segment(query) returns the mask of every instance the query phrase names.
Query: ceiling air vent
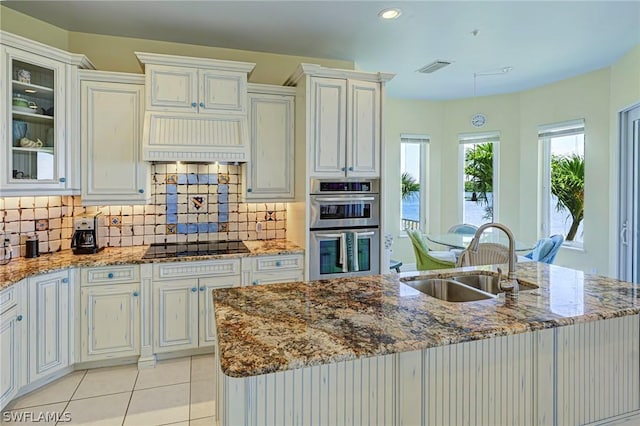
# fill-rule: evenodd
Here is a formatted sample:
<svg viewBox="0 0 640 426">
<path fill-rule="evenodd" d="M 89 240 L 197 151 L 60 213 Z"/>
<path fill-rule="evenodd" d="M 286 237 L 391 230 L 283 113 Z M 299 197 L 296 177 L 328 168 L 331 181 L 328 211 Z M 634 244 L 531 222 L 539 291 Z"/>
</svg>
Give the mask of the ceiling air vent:
<svg viewBox="0 0 640 426">
<path fill-rule="evenodd" d="M 426 65 L 423 67 L 417 70 L 417 72 L 424 73 L 432 73 L 438 70 L 451 64 L 453 62 L 438 60 Z"/>
</svg>

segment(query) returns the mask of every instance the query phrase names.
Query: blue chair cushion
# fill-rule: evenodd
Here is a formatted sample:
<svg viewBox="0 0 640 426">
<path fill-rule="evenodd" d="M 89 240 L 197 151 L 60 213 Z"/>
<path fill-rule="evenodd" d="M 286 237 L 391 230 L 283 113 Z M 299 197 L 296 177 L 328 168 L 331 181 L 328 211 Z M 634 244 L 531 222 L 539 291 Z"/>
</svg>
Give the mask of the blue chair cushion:
<svg viewBox="0 0 640 426">
<path fill-rule="evenodd" d="M 551 238 L 542 238 L 537 244 L 532 253 L 532 259 L 539 261 L 548 255 L 548 254 L 553 248 L 555 244 Z"/>
</svg>

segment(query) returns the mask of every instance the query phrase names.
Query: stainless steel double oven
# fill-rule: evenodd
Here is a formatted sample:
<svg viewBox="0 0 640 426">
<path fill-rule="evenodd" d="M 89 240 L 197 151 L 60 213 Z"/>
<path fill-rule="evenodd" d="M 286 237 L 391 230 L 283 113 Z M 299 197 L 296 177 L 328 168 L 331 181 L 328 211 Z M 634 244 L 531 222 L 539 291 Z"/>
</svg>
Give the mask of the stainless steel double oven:
<svg viewBox="0 0 640 426">
<path fill-rule="evenodd" d="M 309 274 L 311 279 L 319 279 L 376 274 L 380 273 L 380 242 L 379 219 L 380 215 L 379 192 L 379 181 L 375 179 L 349 179 L 333 180 L 313 179 L 311 183 L 310 204 L 310 227 Z"/>
</svg>

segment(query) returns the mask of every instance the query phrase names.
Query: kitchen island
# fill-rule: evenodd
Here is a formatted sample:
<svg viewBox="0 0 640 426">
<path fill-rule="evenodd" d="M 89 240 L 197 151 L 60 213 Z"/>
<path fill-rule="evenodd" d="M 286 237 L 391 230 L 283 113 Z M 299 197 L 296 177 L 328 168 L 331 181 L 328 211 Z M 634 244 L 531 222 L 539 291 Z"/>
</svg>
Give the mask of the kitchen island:
<svg viewBox="0 0 640 426">
<path fill-rule="evenodd" d="M 518 277 L 539 284 L 539 289 L 521 292 L 516 304 L 498 298 L 462 303 L 446 302 L 426 295 L 403 283 L 396 274 L 271 285 L 213 291 L 218 331 L 217 359 L 218 416 L 221 425 L 258 424 L 284 424 L 473 425 L 560 425 L 596 424 L 605 419 L 627 419 L 640 409 L 640 308 L 636 285 L 555 266 L 531 262 L 518 265 Z M 418 273 L 433 278 L 460 275 L 461 270 L 444 270 Z M 462 269 L 464 274 L 477 270 L 494 271 L 494 266 Z"/>
</svg>

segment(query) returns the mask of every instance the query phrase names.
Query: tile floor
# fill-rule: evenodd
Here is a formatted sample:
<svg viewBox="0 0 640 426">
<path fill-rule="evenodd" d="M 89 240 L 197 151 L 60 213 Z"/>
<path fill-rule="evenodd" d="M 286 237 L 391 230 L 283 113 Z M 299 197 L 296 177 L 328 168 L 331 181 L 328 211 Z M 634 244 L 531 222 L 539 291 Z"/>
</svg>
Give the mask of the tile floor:
<svg viewBox="0 0 640 426">
<path fill-rule="evenodd" d="M 48 385 L 15 400 L 7 406 L 6 411 L 28 413 L 32 416 L 50 412 L 67 413 L 71 421 L 59 421 L 57 425 L 146 426 L 168 425 L 183 426 L 201 426 L 214 424 L 214 355 L 201 355 L 161 361 L 153 368 L 138 370 L 136 365 L 76 371 Z M 0 417 L 1 425 L 55 425 L 55 422 L 5 422 L 6 413 Z"/>
</svg>

